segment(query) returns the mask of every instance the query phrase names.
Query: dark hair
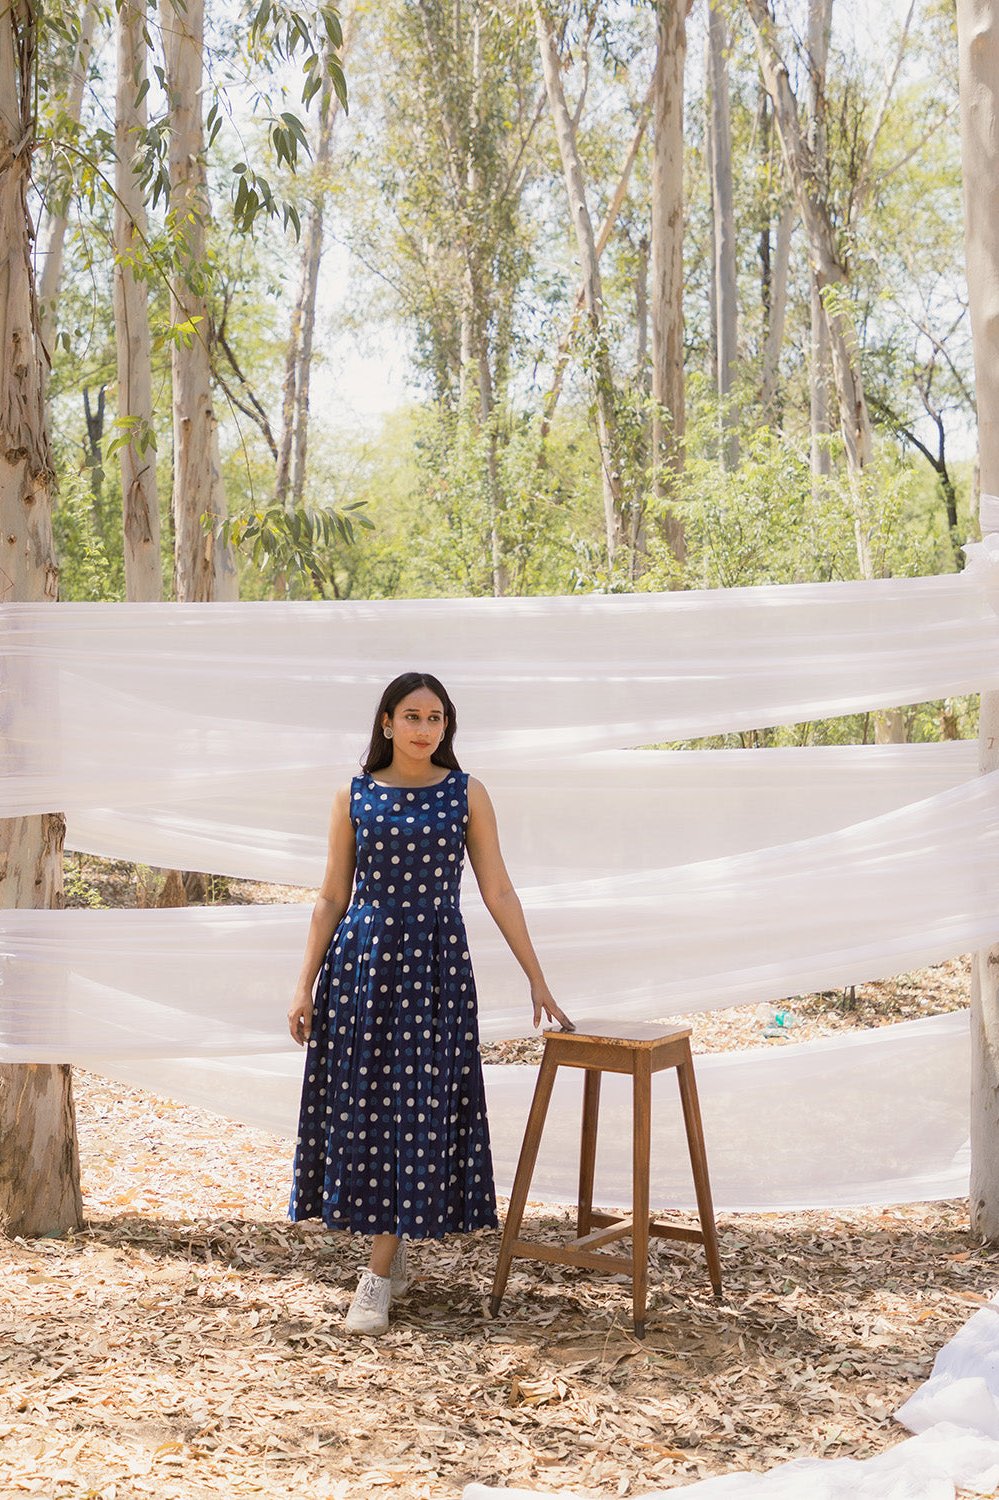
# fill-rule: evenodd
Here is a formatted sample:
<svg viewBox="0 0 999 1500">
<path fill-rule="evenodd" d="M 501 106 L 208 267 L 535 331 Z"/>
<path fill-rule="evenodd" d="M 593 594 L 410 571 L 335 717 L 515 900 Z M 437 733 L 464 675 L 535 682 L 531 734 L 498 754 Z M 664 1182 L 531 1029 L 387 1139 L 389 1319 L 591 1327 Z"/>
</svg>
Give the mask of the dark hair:
<svg viewBox="0 0 999 1500">
<path fill-rule="evenodd" d="M 362 762 L 363 771 L 369 775 L 391 764 L 393 753 L 392 741 L 385 737 L 382 728 L 383 713 L 393 718 L 397 705 L 411 693 L 421 688 L 427 688 L 441 700 L 447 720 L 444 736 L 431 758 L 433 764 L 455 770 L 461 770 L 452 746 L 456 728 L 456 713 L 453 703 L 439 679 L 428 673 L 411 671 L 399 675 L 388 684 L 381 697 L 375 716 L 370 742 Z"/>
</svg>

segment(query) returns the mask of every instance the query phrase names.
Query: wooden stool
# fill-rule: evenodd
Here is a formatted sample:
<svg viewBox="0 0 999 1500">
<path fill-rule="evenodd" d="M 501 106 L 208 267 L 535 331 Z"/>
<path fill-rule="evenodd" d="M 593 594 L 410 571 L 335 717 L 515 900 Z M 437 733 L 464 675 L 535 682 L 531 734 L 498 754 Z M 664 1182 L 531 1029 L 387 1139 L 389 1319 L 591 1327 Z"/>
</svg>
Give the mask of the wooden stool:
<svg viewBox="0 0 999 1500">
<path fill-rule="evenodd" d="M 644 1338 L 648 1275 L 649 1235 L 704 1244 L 710 1279 L 716 1296 L 721 1296 L 721 1269 L 688 1028 L 598 1021 L 571 1032 L 558 1029 L 544 1031 L 545 1046 L 515 1176 L 493 1284 L 490 1311 L 497 1316 L 513 1256 L 612 1272 L 626 1272 L 632 1277 L 634 1332 Z M 524 1240 L 518 1236 L 558 1066 L 585 1069 L 576 1239 L 561 1247 Z M 676 1067 L 701 1229 L 656 1222 L 649 1212 L 651 1074 Z M 601 1074 L 605 1071 L 628 1074 L 633 1077 L 633 1205 L 629 1218 L 593 1212 L 592 1202 Z M 598 1247 L 628 1235 L 632 1242 L 632 1257 L 596 1253 Z"/>
</svg>

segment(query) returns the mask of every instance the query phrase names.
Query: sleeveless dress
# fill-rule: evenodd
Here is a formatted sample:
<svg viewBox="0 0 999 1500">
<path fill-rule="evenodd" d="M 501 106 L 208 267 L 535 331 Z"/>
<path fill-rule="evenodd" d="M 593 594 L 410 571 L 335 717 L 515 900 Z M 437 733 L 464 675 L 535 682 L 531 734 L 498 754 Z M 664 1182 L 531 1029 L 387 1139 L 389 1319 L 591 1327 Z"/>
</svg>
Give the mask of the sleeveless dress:
<svg viewBox="0 0 999 1500">
<path fill-rule="evenodd" d="M 329 944 L 314 992 L 288 1212 L 291 1221 L 320 1217 L 329 1228 L 422 1239 L 498 1225 L 478 1029 L 477 996 L 459 898 L 468 816 L 468 773 L 452 770 L 444 780 L 424 788 L 388 787 L 363 774 L 352 777 L 350 804 L 357 853 L 353 897 Z"/>
</svg>

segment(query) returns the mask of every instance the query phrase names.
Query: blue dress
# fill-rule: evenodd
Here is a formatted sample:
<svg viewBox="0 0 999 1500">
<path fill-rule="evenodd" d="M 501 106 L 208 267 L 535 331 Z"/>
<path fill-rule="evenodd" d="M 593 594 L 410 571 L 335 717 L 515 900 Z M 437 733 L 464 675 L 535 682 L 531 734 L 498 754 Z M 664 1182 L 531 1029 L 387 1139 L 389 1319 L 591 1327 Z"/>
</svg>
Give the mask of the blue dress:
<svg viewBox="0 0 999 1500">
<path fill-rule="evenodd" d="M 351 780 L 351 821 L 355 831 L 356 867 L 353 897 L 331 940 L 316 983 L 306 1058 L 288 1216 L 292 1221 L 320 1217 L 329 1228 L 422 1239 L 498 1225 L 482 1067 L 478 1047 L 477 995 L 459 899 L 468 815 L 468 773 L 452 770 L 443 781 L 424 788 L 388 787 L 362 773 Z"/>
</svg>

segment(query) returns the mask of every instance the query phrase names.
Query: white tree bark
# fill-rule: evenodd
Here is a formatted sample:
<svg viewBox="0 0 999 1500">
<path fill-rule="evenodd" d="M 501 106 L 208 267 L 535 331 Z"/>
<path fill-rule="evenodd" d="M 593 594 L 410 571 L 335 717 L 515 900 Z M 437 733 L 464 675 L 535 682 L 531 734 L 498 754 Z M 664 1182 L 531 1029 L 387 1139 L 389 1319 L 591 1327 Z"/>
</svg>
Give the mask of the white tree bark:
<svg viewBox="0 0 999 1500">
<path fill-rule="evenodd" d="M 999 12 L 994 0 L 957 0 L 961 138 L 964 185 L 966 258 L 975 370 L 981 495 L 999 495 Z M 970 1206 L 972 1227 L 984 1242 L 999 1243 L 999 945 L 976 954 L 972 972 L 971 1165 Z M 982 694 L 979 733 L 979 764 L 983 773 L 999 769 L 999 692 Z M 999 530 L 994 507 L 982 506 L 982 532 Z"/>
<path fill-rule="evenodd" d="M 683 92 L 686 51 L 686 21 L 692 0 L 657 0 L 657 48 L 654 84 L 651 232 L 652 267 L 651 316 L 652 340 L 652 393 L 657 406 L 653 421 L 653 478 L 658 495 L 668 494 L 673 478 L 682 466 L 685 420 L 683 286 Z M 666 539 L 679 564 L 686 558 L 686 545 L 682 523 L 674 514 L 666 513 Z M 668 415 L 665 421 L 659 416 L 662 408 Z"/>
<path fill-rule="evenodd" d="M 307 458 L 311 369 L 319 274 L 324 246 L 324 213 L 335 126 L 340 110 L 340 100 L 331 87 L 323 101 L 313 169 L 315 184 L 303 232 L 301 278 L 287 351 L 282 407 L 282 429 L 277 465 L 275 497 L 283 505 L 290 490 L 294 503 L 300 504 L 304 493 Z M 356 4 L 343 21 L 343 46 L 341 55 L 346 58 L 353 38 L 357 16 Z"/>
<path fill-rule="evenodd" d="M 162 573 L 160 553 L 160 523 L 156 476 L 156 452 L 149 440 L 153 435 L 152 369 L 147 283 L 134 274 L 133 258 L 144 256 L 148 217 L 133 162 L 139 137 L 146 124 L 146 106 L 139 94 L 146 77 L 146 0 L 122 0 L 117 17 L 116 149 L 114 230 L 115 256 L 113 295 L 118 383 L 118 417 L 138 424 L 127 430 L 130 440 L 119 449 L 122 487 L 126 596 L 129 601 L 159 601 L 162 597 Z"/>
<path fill-rule="evenodd" d="M 776 410 L 779 384 L 779 365 L 784 339 L 790 254 L 794 226 L 797 218 L 797 211 L 789 200 L 783 204 L 778 219 L 774 250 L 771 264 L 770 301 L 762 363 L 761 403 L 765 419 L 772 420 Z"/>
<path fill-rule="evenodd" d="M 51 467 L 44 406 L 44 361 L 30 261 L 30 221 L 27 197 L 34 132 L 32 51 L 38 17 L 30 0 L 17 0 L 0 11 L 0 345 L 5 353 L 0 365 L 0 573 L 4 602 L 54 602 L 59 590 L 51 522 Z M 78 1153 L 70 1067 L 63 1065 L 0 1066 L 0 1232 L 9 1235 L 61 1234 L 82 1224 Z M 0 904 L 8 908 L 61 906 L 65 819 L 61 812 L 0 821 Z M 5 693 L 23 691 L 12 659 L 0 665 Z"/>
<path fill-rule="evenodd" d="M 708 86 L 710 110 L 710 174 L 712 199 L 713 253 L 713 275 L 716 315 L 716 384 L 722 408 L 723 455 L 727 467 L 731 469 L 738 465 L 738 413 L 730 401 L 738 350 L 738 317 L 735 228 L 728 65 L 728 40 L 726 22 L 718 0 L 710 0 L 708 12 Z"/>
<path fill-rule="evenodd" d="M 809 375 L 811 447 L 811 468 L 814 494 L 830 471 L 828 439 L 830 431 L 828 386 L 830 358 L 828 328 L 816 279 L 813 274 L 810 278 L 810 352 Z M 809 0 L 807 27 L 807 49 L 809 72 L 808 99 L 808 137 L 817 185 L 825 184 L 827 153 L 825 115 L 826 74 L 831 34 L 833 0 Z"/>
<path fill-rule="evenodd" d="M 208 306 L 205 288 L 205 249 L 210 210 L 203 160 L 204 136 L 202 112 L 204 0 L 163 0 L 162 19 L 171 128 L 169 158 L 171 224 L 178 241 L 178 264 L 172 279 L 171 316 L 175 324 L 195 323 L 188 344 L 175 340 L 172 349 L 174 455 L 173 508 L 175 532 L 174 591 L 178 601 L 237 600 L 238 580 L 232 546 L 216 543 L 200 522 L 204 513 L 215 523 L 226 515 L 216 417 L 212 399 Z"/>
<path fill-rule="evenodd" d="M 805 230 L 814 280 L 820 293 L 832 292 L 832 305 L 823 305 L 829 336 L 830 350 L 849 480 L 854 498 L 854 535 L 861 577 L 873 578 L 874 570 L 864 514 L 863 473 L 873 457 L 873 435 L 861 372 L 857 334 L 842 303 L 848 276 L 839 260 L 834 229 L 825 202 L 816 192 L 813 168 L 786 69 L 778 47 L 765 0 L 745 0 L 754 30 L 763 80 L 770 95 L 788 179 Z"/>
<path fill-rule="evenodd" d="M 608 242 L 625 199 L 632 170 L 648 125 L 651 113 L 653 88 L 651 83 L 636 122 L 635 129 L 623 167 L 596 239 L 596 254 L 599 261 Z M 569 325 L 559 340 L 551 385 L 545 397 L 541 427 L 542 440 L 546 439 L 562 391 L 577 314 L 584 307 L 584 288 L 579 286 L 576 293 L 573 316 Z"/>
<path fill-rule="evenodd" d="M 873 459 L 873 433 L 864 389 L 857 332 L 844 303 L 847 274 L 839 259 L 836 238 L 826 202 L 817 190 L 813 163 L 800 124 L 795 97 L 773 33 L 773 26 L 765 0 L 747 0 L 764 81 L 770 95 L 787 174 L 807 236 L 814 284 L 818 290 L 827 331 L 850 487 L 853 499 L 855 544 L 861 578 L 876 577 L 868 533 L 864 472 Z M 875 738 L 878 743 L 901 743 L 906 738 L 902 710 L 894 708 L 875 714 Z M 824 296 L 828 291 L 833 294 L 829 303 Z"/>
<path fill-rule="evenodd" d="M 592 335 L 598 438 L 601 457 L 607 555 L 609 564 L 613 564 L 619 540 L 621 500 L 621 476 L 618 458 L 613 378 L 610 359 L 602 327 L 603 304 L 599 265 L 592 222 L 587 203 L 584 178 L 572 119 L 565 100 L 557 48 L 551 24 L 544 11 L 540 0 L 534 0 L 533 7 L 547 93 L 564 172 L 571 216 L 577 240 L 585 307 Z"/>
<path fill-rule="evenodd" d="M 494 389 L 485 321 L 486 312 L 478 275 L 478 258 L 470 242 L 466 254 L 466 296 L 462 322 L 461 379 L 463 390 L 473 374 L 472 359 L 479 400 L 479 417 L 486 440 L 487 489 L 489 506 L 491 570 L 494 597 L 504 596 L 509 590 L 509 572 L 503 553 L 500 525 L 503 501 L 499 467 L 499 450 L 496 430 Z M 478 140 L 483 90 L 482 21 L 479 5 L 472 7 L 472 61 L 468 127 L 466 143 L 466 178 L 469 204 L 476 205 L 482 190 L 478 158 Z M 460 12 L 455 19 L 460 26 Z"/>
<path fill-rule="evenodd" d="M 40 332 L 44 355 L 50 364 L 53 355 L 57 328 L 58 295 L 63 265 L 65 237 L 68 221 L 68 203 L 63 203 L 47 218 L 40 238 L 46 246 L 38 286 Z M 68 122 L 78 126 L 81 118 L 83 96 L 91 57 L 97 13 L 97 0 L 86 0 L 81 19 L 80 32 L 65 101 L 65 115 Z"/>
</svg>

